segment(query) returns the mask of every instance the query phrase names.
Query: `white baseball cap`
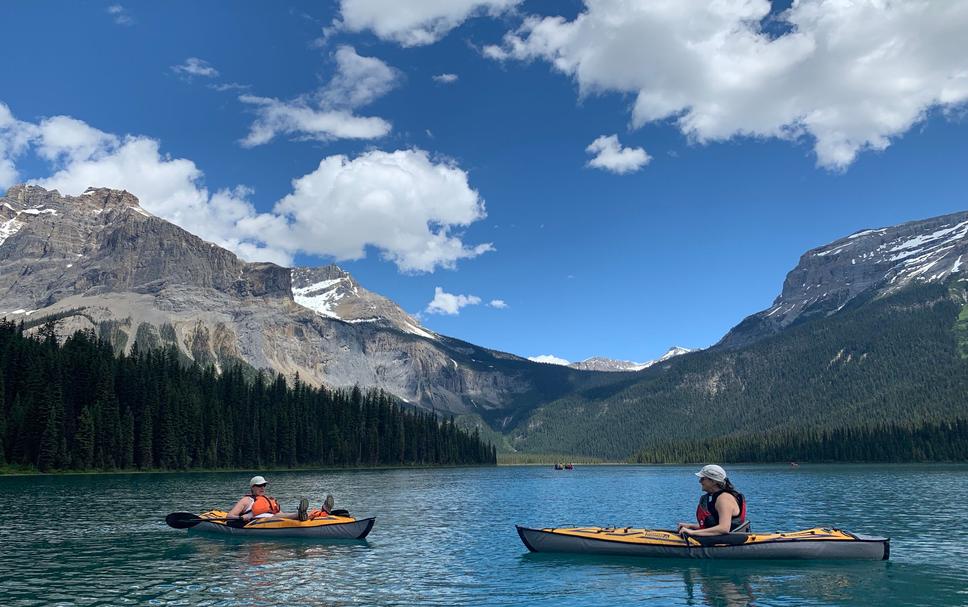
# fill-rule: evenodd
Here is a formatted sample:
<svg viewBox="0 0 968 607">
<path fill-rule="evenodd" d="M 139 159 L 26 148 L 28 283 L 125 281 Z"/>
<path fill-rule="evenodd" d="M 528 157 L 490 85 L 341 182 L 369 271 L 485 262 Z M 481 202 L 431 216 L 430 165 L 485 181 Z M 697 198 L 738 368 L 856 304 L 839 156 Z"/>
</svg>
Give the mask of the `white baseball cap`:
<svg viewBox="0 0 968 607">
<path fill-rule="evenodd" d="M 267 483 L 266 479 L 262 476 L 254 476 L 250 481 L 250 486 L 267 484 Z"/>
<path fill-rule="evenodd" d="M 698 477 L 704 477 L 717 482 L 724 482 L 727 477 L 726 471 L 721 466 L 715 465 L 706 465 L 698 472 L 694 474 Z"/>
</svg>

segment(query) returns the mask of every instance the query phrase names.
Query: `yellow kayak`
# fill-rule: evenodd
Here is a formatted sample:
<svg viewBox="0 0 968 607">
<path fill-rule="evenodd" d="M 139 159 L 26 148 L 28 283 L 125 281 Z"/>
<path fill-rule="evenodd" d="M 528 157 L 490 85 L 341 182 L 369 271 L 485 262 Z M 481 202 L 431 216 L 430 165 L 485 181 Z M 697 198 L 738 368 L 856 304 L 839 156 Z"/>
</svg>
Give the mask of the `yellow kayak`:
<svg viewBox="0 0 968 607">
<path fill-rule="evenodd" d="M 749 559 L 831 559 L 888 560 L 890 551 L 889 538 L 861 535 L 837 529 L 817 528 L 792 532 L 758 533 L 732 533 L 716 536 L 684 538 L 674 531 L 628 528 L 612 528 L 590 527 L 533 529 L 517 525 L 518 534 L 525 545 L 532 552 L 578 553 L 653 557 Z"/>
<path fill-rule="evenodd" d="M 242 525 L 237 521 L 226 521 L 227 512 L 217 510 L 212 510 L 198 515 L 202 521 L 190 527 L 189 532 L 211 533 L 235 536 L 247 536 L 265 538 L 305 538 L 328 539 L 364 539 L 373 527 L 376 518 L 357 519 L 349 516 L 331 516 L 320 517 L 305 521 L 287 519 L 259 518 Z"/>
</svg>

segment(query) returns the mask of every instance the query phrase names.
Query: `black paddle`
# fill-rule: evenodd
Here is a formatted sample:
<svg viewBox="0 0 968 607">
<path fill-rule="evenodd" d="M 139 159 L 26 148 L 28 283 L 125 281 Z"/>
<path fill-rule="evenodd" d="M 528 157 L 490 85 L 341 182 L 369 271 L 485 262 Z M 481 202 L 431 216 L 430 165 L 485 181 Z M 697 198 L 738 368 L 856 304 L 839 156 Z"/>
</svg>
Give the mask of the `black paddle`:
<svg viewBox="0 0 968 607">
<path fill-rule="evenodd" d="M 239 519 L 217 518 L 204 518 L 192 513 L 186 512 L 175 512 L 166 516 L 165 521 L 167 525 L 176 529 L 187 529 L 195 526 L 202 522 L 211 521 L 217 521 L 226 522 L 230 520 L 237 520 Z"/>
</svg>

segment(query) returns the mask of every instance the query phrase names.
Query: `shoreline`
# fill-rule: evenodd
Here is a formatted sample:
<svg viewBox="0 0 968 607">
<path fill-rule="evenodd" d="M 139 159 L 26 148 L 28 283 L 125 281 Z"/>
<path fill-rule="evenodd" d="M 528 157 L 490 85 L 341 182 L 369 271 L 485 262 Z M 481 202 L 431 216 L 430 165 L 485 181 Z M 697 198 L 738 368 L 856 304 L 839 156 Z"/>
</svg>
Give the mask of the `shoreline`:
<svg viewBox="0 0 968 607">
<path fill-rule="evenodd" d="M 58 476 L 111 475 L 134 474 L 142 475 L 155 474 L 236 473 L 256 474 L 261 473 L 292 472 L 311 472 L 356 471 L 445 469 L 456 468 L 474 468 L 497 467 L 497 464 L 440 464 L 428 465 L 393 465 L 359 466 L 305 467 L 247 468 L 221 468 L 158 470 L 105 470 L 83 471 L 53 471 L 49 472 L 31 471 L 6 471 L 0 470 L 0 478 L 9 477 Z"/>
</svg>

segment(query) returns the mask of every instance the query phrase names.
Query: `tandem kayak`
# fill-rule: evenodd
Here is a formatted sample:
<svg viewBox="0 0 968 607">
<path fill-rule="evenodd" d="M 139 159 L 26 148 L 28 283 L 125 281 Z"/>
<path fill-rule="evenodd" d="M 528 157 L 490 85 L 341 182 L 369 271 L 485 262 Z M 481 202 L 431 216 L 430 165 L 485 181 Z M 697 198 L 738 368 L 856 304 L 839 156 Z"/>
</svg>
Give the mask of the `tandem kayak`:
<svg viewBox="0 0 968 607">
<path fill-rule="evenodd" d="M 280 538 L 337 539 L 361 540 L 367 536 L 374 524 L 375 518 L 358 519 L 348 516 L 327 516 L 304 521 L 266 518 L 253 520 L 242 526 L 238 526 L 237 522 L 224 520 L 227 514 L 223 511 L 214 510 L 198 515 L 202 519 L 216 519 L 202 521 L 189 528 L 189 532 L 227 535 L 237 537 Z"/>
<path fill-rule="evenodd" d="M 684 538 L 673 531 L 626 528 L 608 528 L 592 527 L 535 529 L 517 526 L 518 535 L 531 552 L 577 553 L 650 557 L 710 559 L 802 559 L 843 560 L 888 560 L 890 551 L 889 538 L 861 535 L 837 529 L 817 528 L 794 532 L 776 533 L 733 533 L 717 536 Z"/>
</svg>

